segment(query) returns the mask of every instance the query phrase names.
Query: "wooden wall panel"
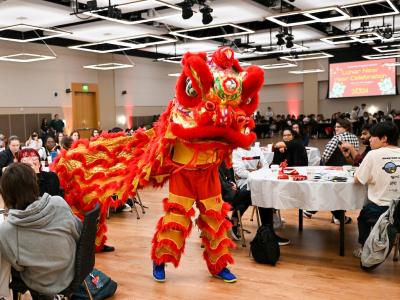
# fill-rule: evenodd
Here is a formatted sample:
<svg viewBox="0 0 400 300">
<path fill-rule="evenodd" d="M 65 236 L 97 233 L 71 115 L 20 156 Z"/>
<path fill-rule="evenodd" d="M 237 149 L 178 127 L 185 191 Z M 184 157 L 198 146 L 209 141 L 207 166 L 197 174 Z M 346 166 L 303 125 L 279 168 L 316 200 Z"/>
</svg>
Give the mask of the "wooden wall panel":
<svg viewBox="0 0 400 300">
<path fill-rule="evenodd" d="M 39 127 L 40 129 L 39 118 L 38 114 L 26 114 L 25 117 L 25 130 L 26 134 L 25 137 L 20 137 L 22 138 L 26 140 L 27 140 L 32 133 L 33 131 L 37 132 L 40 136 L 40 132 L 38 130 Z"/>
<path fill-rule="evenodd" d="M 0 133 L 3 133 L 6 137 L 10 136 L 10 116 L 8 115 L 0 115 Z"/>
<path fill-rule="evenodd" d="M 20 138 L 22 143 L 25 142 L 25 135 L 26 137 L 25 128 L 25 115 L 21 115 L 23 114 L 19 115 L 10 115 L 10 125 L 11 123 L 10 134 L 12 135 L 16 135 Z"/>
</svg>

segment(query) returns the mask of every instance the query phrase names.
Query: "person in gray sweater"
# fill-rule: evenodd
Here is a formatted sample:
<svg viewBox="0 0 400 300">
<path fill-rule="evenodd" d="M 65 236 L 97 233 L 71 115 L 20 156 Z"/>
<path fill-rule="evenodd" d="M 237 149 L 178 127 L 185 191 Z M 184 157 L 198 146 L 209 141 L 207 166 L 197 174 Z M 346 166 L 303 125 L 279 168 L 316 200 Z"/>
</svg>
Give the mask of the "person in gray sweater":
<svg viewBox="0 0 400 300">
<path fill-rule="evenodd" d="M 10 269 L 3 267 L 8 263 L 20 274 L 21 278 L 30 289 L 45 295 L 54 295 L 68 287 L 74 276 L 74 266 L 76 247 L 76 243 L 79 238 L 82 227 L 81 221 L 75 217 L 65 200 L 58 196 L 51 196 L 46 193 L 39 198 L 39 189 L 35 173 L 31 167 L 22 163 L 14 163 L 7 168 L 2 177 L 0 187 L 0 192 L 6 206 L 9 210 L 7 219 L 0 224 L 0 285 L 0 297 L 6 297 L 3 292 L 8 290 L 7 273 Z"/>
</svg>

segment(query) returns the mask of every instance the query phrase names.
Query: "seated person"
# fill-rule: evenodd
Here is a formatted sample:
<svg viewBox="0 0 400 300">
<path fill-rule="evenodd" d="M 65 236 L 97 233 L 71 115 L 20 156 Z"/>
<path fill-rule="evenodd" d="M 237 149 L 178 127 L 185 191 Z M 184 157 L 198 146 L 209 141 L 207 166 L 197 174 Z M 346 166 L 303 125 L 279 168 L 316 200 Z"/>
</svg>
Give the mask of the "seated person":
<svg viewBox="0 0 400 300">
<path fill-rule="evenodd" d="M 342 143 L 339 147 L 346 159 L 348 163 L 349 163 L 355 166 L 359 166 L 367 154 L 371 149 L 370 142 L 371 135 L 370 133 L 371 129 L 371 125 L 369 124 L 364 124 L 361 130 L 361 134 L 360 138 L 362 142 L 365 146 L 365 150 L 361 153 L 359 153 L 353 145 L 347 142 L 342 142 Z"/>
<path fill-rule="evenodd" d="M 1 262 L 0 278 L 10 268 L 3 268 L 3 261 L 8 262 L 19 274 L 21 278 L 28 287 L 38 293 L 51 296 L 67 288 L 73 279 L 76 245 L 80 235 L 82 224 L 79 219 L 75 217 L 67 203 L 61 197 L 45 194 L 39 198 L 39 189 L 35 173 L 31 167 L 22 163 L 14 163 L 9 166 L 3 174 L 0 186 L 0 192 L 9 211 L 7 219 L 0 224 L 0 258 Z M 8 281 L 1 281 L 7 286 L 0 286 L 0 292 L 8 289 Z M 8 297 L 0 293 L 0 296 Z"/>
<path fill-rule="evenodd" d="M 274 156 L 272 164 L 278 164 L 278 165 L 282 162 L 286 160 L 289 167 L 296 166 L 308 166 L 308 161 L 307 152 L 298 133 L 291 129 L 285 129 L 283 132 L 283 141 L 279 142 L 274 145 L 275 150 L 274 151 Z"/>
<path fill-rule="evenodd" d="M 354 256 L 361 257 L 362 248 L 369 235 L 372 228 L 378 219 L 388 208 L 391 200 L 398 199 L 400 192 L 400 149 L 398 146 L 399 133 L 397 127 L 391 122 L 384 122 L 376 124 L 371 130 L 371 134 L 370 143 L 372 150 L 367 154 L 357 170 L 354 178 L 356 183 L 360 183 L 368 187 L 368 202 L 360 212 L 358 219 L 359 239 L 360 247 L 353 252 Z"/>
<path fill-rule="evenodd" d="M 57 149 L 57 145 L 53 136 L 47 136 L 45 139 L 44 146 L 38 152 L 42 161 L 45 161 L 49 163 L 50 164 L 58 153 L 59 153 L 59 150 Z"/>
<path fill-rule="evenodd" d="M 346 142 L 352 145 L 358 152 L 359 146 L 359 142 L 357 136 L 350 132 L 352 127 L 351 123 L 347 119 L 336 119 L 335 130 L 336 135 L 328 142 L 322 155 L 322 164 L 330 166 L 340 166 L 347 165 L 348 163 L 339 146 L 345 142 Z M 339 225 L 340 223 L 340 211 L 332 211 L 332 223 Z M 304 211 L 304 215 L 310 219 L 316 212 L 314 211 Z M 352 221 L 351 217 L 345 216 L 345 224 L 350 224 Z"/>
<path fill-rule="evenodd" d="M 247 189 L 247 179 L 250 172 L 254 171 L 263 167 L 267 167 L 268 163 L 264 157 L 260 147 L 252 147 L 248 149 L 238 148 L 233 151 L 232 157 L 233 167 L 235 175 L 237 186 L 241 189 Z M 270 226 L 272 231 L 274 231 L 273 226 L 273 215 L 274 211 L 273 208 L 263 208 L 259 207 L 260 216 L 262 225 Z M 287 245 L 291 242 L 288 239 L 280 237 L 276 235 L 279 245 Z"/>
<path fill-rule="evenodd" d="M 232 225 L 231 235 L 234 240 L 238 240 L 241 238 L 240 233 L 238 229 L 238 215 L 237 211 L 239 211 L 241 216 L 244 214 L 247 209 L 251 204 L 250 192 L 247 187 L 239 188 L 237 186 L 234 179 L 233 170 L 226 167 L 225 163 L 222 163 L 219 168 L 219 176 L 221 184 L 221 194 L 224 201 L 229 203 L 233 206 L 234 211 L 232 215 L 232 219 L 233 227 Z"/>
<path fill-rule="evenodd" d="M 301 127 L 299 123 L 295 123 L 292 125 L 292 129 L 298 133 L 302 142 L 305 147 L 307 147 L 309 143 L 309 137 L 308 135 L 302 126 Z"/>
<path fill-rule="evenodd" d="M 57 174 L 53 172 L 46 172 L 41 169 L 40 157 L 37 151 L 29 148 L 26 148 L 21 150 L 18 154 L 18 162 L 22 162 L 31 166 L 35 172 L 38 180 L 40 196 L 42 196 L 45 192 L 52 196 L 63 196 L 61 193 L 59 180 Z"/>
<path fill-rule="evenodd" d="M 11 136 L 8 141 L 8 146 L 5 150 L 0 152 L 0 177 L 8 165 L 12 163 L 17 161 L 17 154 L 20 149 L 20 141 L 18 137 L 16 136 Z"/>
<path fill-rule="evenodd" d="M 335 126 L 335 131 L 336 135 L 328 142 L 322 155 L 322 161 L 324 165 L 333 166 L 342 166 L 348 164 L 348 163 L 339 148 L 339 145 L 344 142 L 347 142 L 353 145 L 356 150 L 360 149 L 359 148 L 359 142 L 357 136 L 350 132 L 352 127 L 350 121 L 343 119 L 337 119 Z"/>
</svg>

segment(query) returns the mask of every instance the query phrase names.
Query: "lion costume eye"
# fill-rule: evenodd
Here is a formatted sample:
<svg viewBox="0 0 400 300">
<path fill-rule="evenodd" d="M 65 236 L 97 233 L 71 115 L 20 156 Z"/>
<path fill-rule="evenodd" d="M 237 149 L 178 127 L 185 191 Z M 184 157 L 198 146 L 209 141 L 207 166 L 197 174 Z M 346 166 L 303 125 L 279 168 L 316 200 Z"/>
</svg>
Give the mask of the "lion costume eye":
<svg viewBox="0 0 400 300">
<path fill-rule="evenodd" d="M 197 95 L 197 93 L 195 89 L 193 88 L 192 83 L 190 78 L 188 77 L 186 80 L 186 94 L 191 97 L 196 97 Z"/>
</svg>

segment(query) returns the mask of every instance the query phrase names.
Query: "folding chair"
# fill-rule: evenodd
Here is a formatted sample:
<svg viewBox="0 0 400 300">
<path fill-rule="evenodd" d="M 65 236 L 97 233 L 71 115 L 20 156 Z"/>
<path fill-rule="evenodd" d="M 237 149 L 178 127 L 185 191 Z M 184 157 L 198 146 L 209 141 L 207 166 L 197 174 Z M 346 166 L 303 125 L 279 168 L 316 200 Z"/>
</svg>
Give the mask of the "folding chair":
<svg viewBox="0 0 400 300">
<path fill-rule="evenodd" d="M 85 279 L 93 269 L 95 264 L 95 243 L 97 227 L 100 210 L 100 206 L 98 203 L 94 209 L 86 213 L 85 216 L 80 237 L 77 243 L 75 263 L 75 272 L 73 280 L 65 290 L 58 292 L 58 294 L 64 295 L 64 299 L 69 299 L 74 292 L 78 290 L 79 286 L 83 283 L 85 287 L 89 300 L 94 300 L 87 285 Z M 13 291 L 13 298 L 19 300 L 24 293 L 29 289 L 34 300 L 42 300 L 53 299 L 54 295 L 50 296 L 41 294 L 28 288 L 18 275 L 14 270 L 10 287 Z"/>
</svg>

